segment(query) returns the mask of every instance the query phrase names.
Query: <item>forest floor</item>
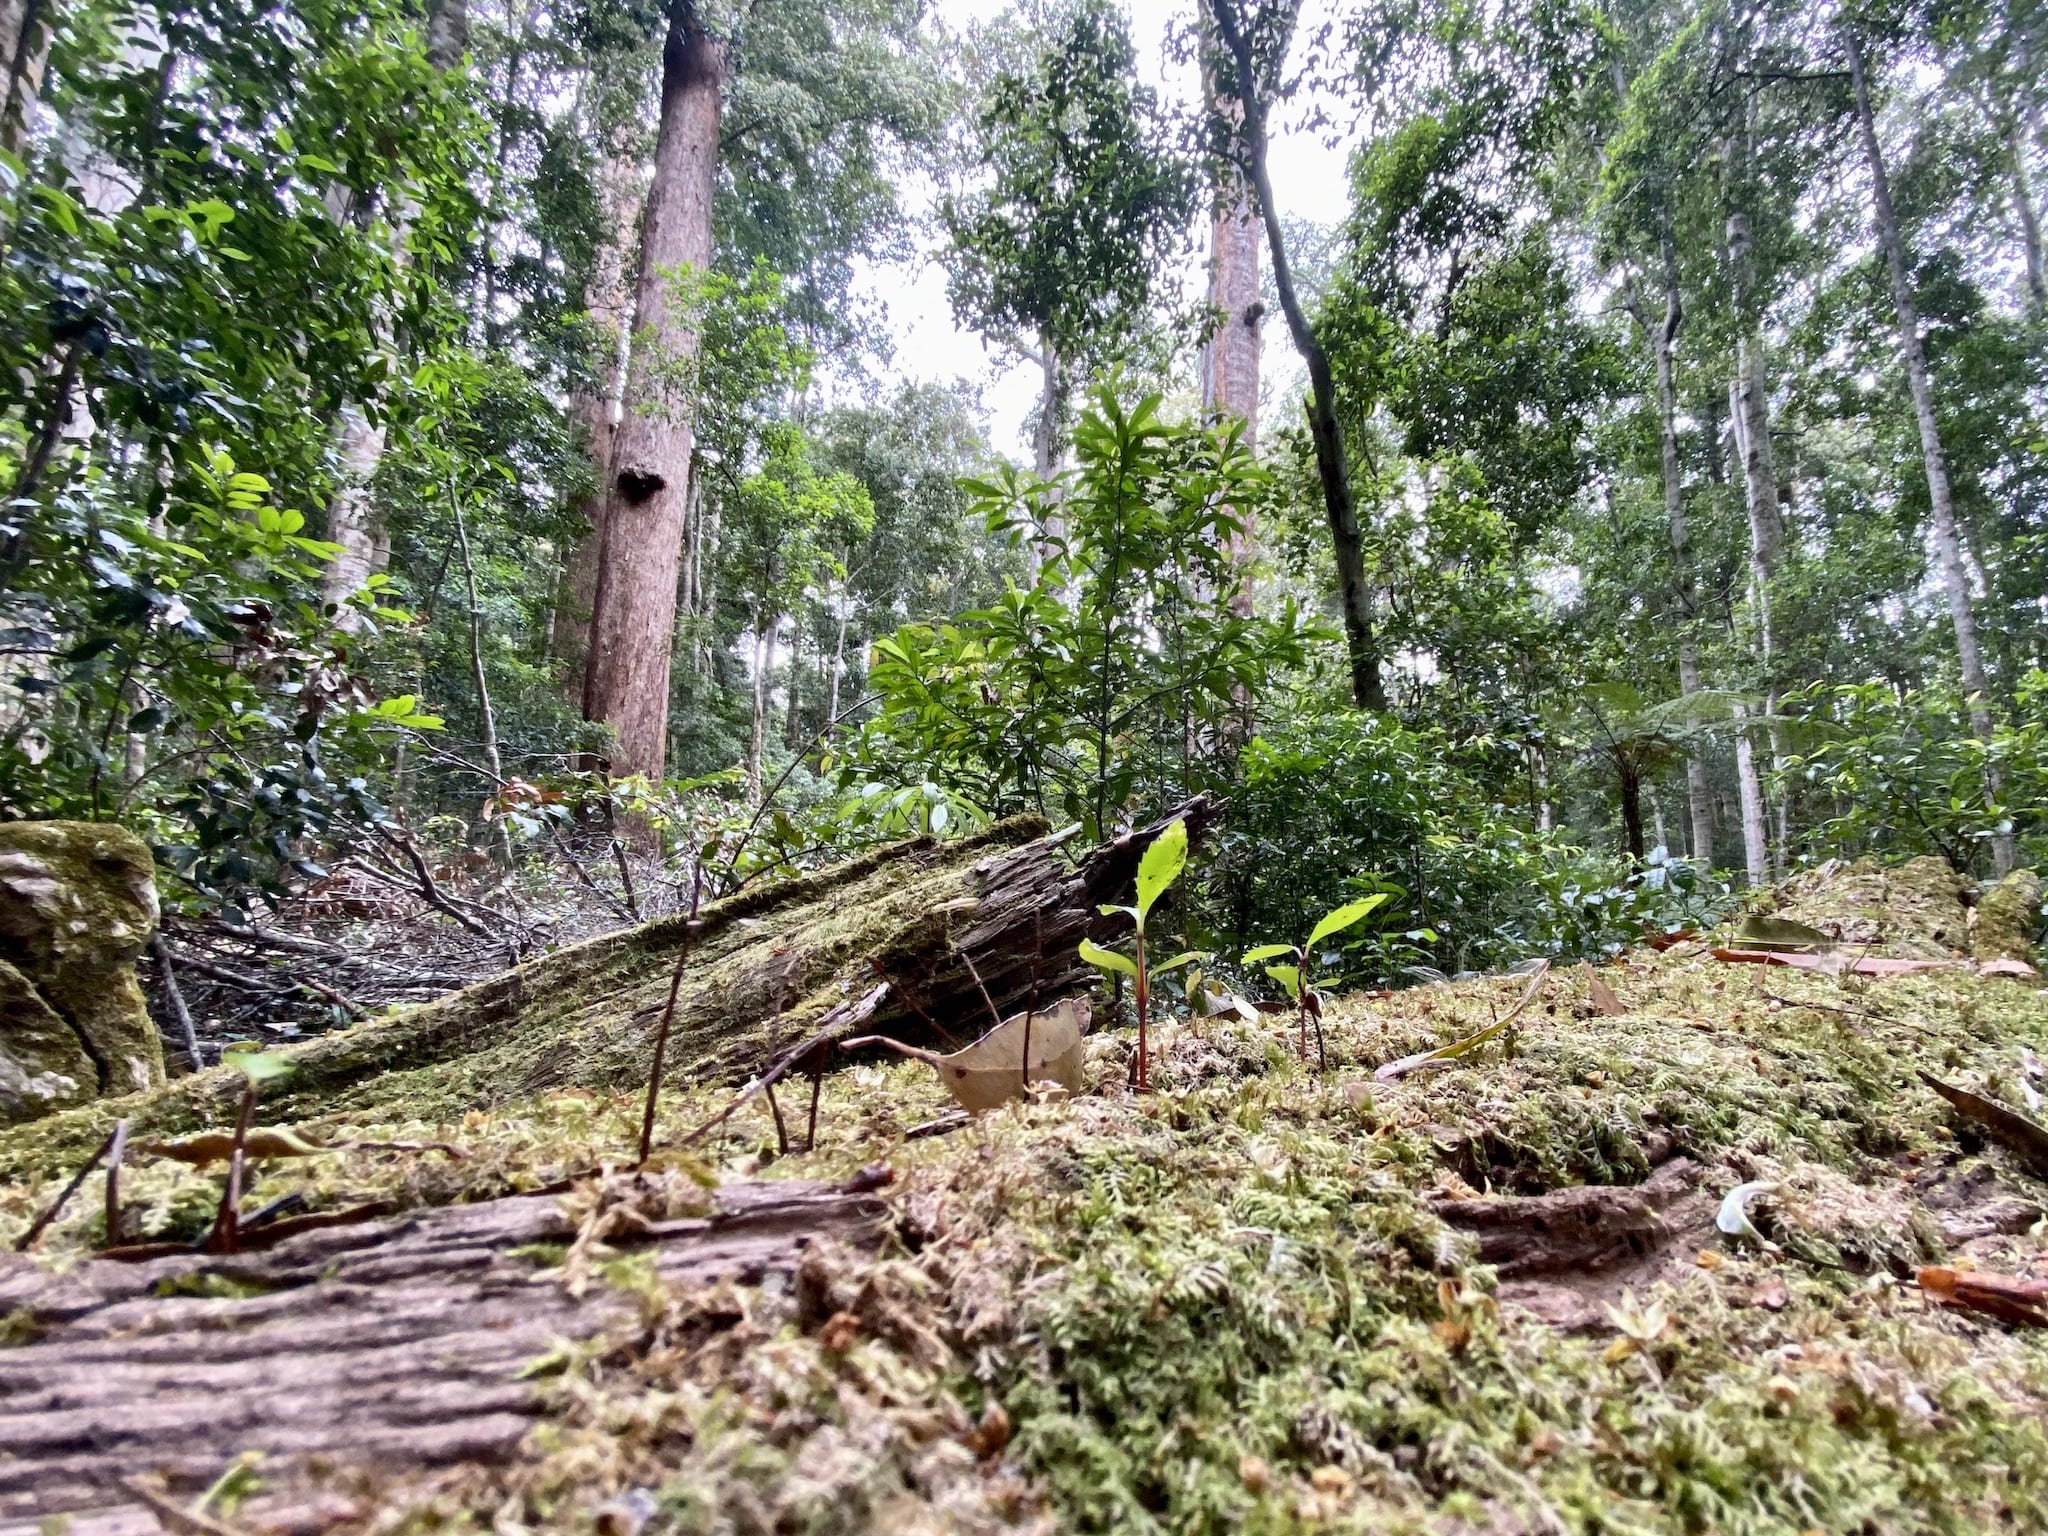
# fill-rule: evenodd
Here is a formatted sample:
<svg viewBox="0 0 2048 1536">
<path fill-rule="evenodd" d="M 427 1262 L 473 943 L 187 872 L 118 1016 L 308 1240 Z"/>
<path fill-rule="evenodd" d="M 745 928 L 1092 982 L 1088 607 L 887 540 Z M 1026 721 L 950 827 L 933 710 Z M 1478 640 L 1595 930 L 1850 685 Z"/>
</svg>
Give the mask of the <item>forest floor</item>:
<svg viewBox="0 0 2048 1536">
<path fill-rule="evenodd" d="M 630 1169 L 642 1101 L 628 1084 L 521 1085 L 432 1063 L 400 1074 L 406 1089 L 286 1098 L 291 1129 L 332 1151 L 260 1164 L 251 1197 L 337 1220 L 256 1254 L 98 1259 L 105 1214 L 82 1197 L 25 1258 L 0 1261 L 0 1532 L 66 1515 L 73 1536 L 166 1526 L 185 1536 L 282 1531 L 1175 1531 L 1682 1532 L 2015 1531 L 2048 1529 L 2048 1335 L 1944 1304 L 1914 1283 L 1924 1264 L 2048 1279 L 2042 1170 L 1950 1108 L 1920 1074 L 2025 1107 L 2048 1036 L 2048 993 L 1969 963 L 1972 918 L 1953 881 L 1926 866 L 1827 868 L 1782 891 L 1781 910 L 1842 940 L 1825 969 L 1727 962 L 1725 932 L 1543 977 L 1513 1026 L 1460 1057 L 1382 1081 L 1374 1068 L 1487 1029 L 1530 990 L 1524 975 L 1333 999 L 1323 1018 L 1327 1067 L 1290 1017 L 1173 1020 L 1155 1030 L 1152 1094 L 1128 1092 L 1129 1028 L 1089 1037 L 1088 1087 L 952 1125 L 947 1094 L 924 1063 L 865 1061 L 822 1075 L 810 1151 L 807 1092 L 752 1101 L 685 1151 Z M 20 1234 L 103 1132 L 106 1116 L 0 1136 L 0 1242 Z M 220 1173 L 149 1155 L 142 1141 L 121 1180 L 127 1242 L 200 1235 L 219 1201 Z M 732 1099 L 715 1073 L 664 1100 L 658 1141 L 673 1143 Z M 1716 1230 L 1725 1197 L 1748 1183 L 1750 1233 Z M 1862 975 L 1857 960 L 1943 959 L 1919 973 Z"/>
</svg>

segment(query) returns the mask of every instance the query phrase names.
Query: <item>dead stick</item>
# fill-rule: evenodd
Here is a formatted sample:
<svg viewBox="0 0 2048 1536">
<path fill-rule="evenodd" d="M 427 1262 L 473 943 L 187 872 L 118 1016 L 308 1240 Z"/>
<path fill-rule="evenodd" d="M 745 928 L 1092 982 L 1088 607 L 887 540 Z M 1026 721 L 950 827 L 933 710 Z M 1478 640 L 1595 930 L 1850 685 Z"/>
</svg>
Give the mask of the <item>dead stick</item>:
<svg viewBox="0 0 2048 1536">
<path fill-rule="evenodd" d="M 772 1084 L 767 1084 L 762 1088 L 776 1128 L 778 1140 L 778 1156 L 786 1156 L 789 1151 L 789 1141 L 786 1127 Z"/>
<path fill-rule="evenodd" d="M 183 1507 L 167 1497 L 154 1491 L 139 1478 L 133 1476 L 117 1479 L 117 1485 L 132 1497 L 143 1503 L 174 1536 L 245 1536 L 239 1529 L 204 1513 Z"/>
<path fill-rule="evenodd" d="M 26 1252 L 57 1217 L 72 1196 L 111 1148 L 116 1135 L 122 1133 L 126 1123 L 122 1121 L 100 1144 L 56 1198 L 35 1220 L 14 1246 L 16 1252 Z"/>
<path fill-rule="evenodd" d="M 657 1035 L 639 1141 L 639 1163 L 644 1165 L 650 1155 L 666 1053 L 680 987 L 696 933 L 703 885 L 703 871 L 701 859 L 693 862 L 693 882 L 691 906 L 672 976 Z"/>
<path fill-rule="evenodd" d="M 812 1053 L 811 1088 L 808 1117 L 806 1152 L 815 1151 L 817 1123 L 824 1067 L 824 1054 L 822 1047 Z"/>
<path fill-rule="evenodd" d="M 253 1112 L 256 1094 L 256 1082 L 252 1079 L 247 1082 L 237 1120 L 227 1182 L 213 1229 L 205 1245 L 205 1251 L 220 1254 L 233 1254 L 239 1250 L 239 1208 L 244 1167 L 246 1138 Z"/>
<path fill-rule="evenodd" d="M 110 1138 L 106 1159 L 107 1173 L 105 1195 L 105 1246 L 114 1246 L 121 1242 L 121 1209 L 119 1191 L 119 1176 L 125 1150 L 129 1120 L 119 1119 Z"/>
<path fill-rule="evenodd" d="M 825 1021 L 813 1035 L 787 1052 L 761 1075 L 747 1084 L 717 1112 L 681 1137 L 674 1145 L 685 1147 L 693 1144 L 728 1119 L 753 1098 L 783 1079 L 799 1064 L 843 1035 L 844 1031 L 872 1016 L 892 990 L 890 982 L 882 982 L 850 1005 L 842 1005 L 825 1015 Z"/>
<path fill-rule="evenodd" d="M 188 1062 L 195 1072 L 204 1070 L 205 1063 L 196 1035 L 195 1025 L 177 980 L 169 949 L 160 929 L 151 939 L 151 950 L 157 962 L 166 997 L 179 1028 Z"/>
</svg>

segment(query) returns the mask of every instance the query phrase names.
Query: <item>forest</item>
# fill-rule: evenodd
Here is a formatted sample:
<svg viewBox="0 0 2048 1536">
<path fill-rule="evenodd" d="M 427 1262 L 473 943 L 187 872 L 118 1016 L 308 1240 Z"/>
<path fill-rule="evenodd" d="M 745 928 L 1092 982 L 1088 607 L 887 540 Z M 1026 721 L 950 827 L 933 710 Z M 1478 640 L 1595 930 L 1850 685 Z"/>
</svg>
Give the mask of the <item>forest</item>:
<svg viewBox="0 0 2048 1536">
<path fill-rule="evenodd" d="M 401 1488 L 258 1473 L 233 1433 L 158 1463 L 53 1423 L 82 1367 L 58 1268 L 1 1269 L 0 1394 L 0 1525 L 85 1511 L 115 1483 L 177 1536 L 322 1529 L 817 1530 L 2017 1531 L 2048 1517 L 2048 1354 L 2004 1325 L 2048 1324 L 2042 999 L 2030 989 L 2048 833 L 2048 6 L 2005 0 L 0 0 L 0 1236 L 161 1275 L 146 1294 L 235 1303 L 312 1282 L 336 1226 L 428 1210 L 419 1276 L 468 1243 L 499 1268 L 441 1311 L 485 1311 L 535 1253 L 563 1282 L 508 1324 L 492 1381 L 543 1356 L 542 1429 L 507 1464 L 485 1409 L 425 1367 L 415 1419 L 344 1419 L 368 1449 L 435 1423 L 451 1447 Z M 1800 1314 L 1857 1339 L 1828 1383 L 1787 1362 Z M 989 1108 L 927 1066 L 990 1025 Z M 186 1354 L 143 1398 L 214 1380 L 200 1323 Z M 66 1200 L 101 1165 L 105 1212 Z"/>
</svg>

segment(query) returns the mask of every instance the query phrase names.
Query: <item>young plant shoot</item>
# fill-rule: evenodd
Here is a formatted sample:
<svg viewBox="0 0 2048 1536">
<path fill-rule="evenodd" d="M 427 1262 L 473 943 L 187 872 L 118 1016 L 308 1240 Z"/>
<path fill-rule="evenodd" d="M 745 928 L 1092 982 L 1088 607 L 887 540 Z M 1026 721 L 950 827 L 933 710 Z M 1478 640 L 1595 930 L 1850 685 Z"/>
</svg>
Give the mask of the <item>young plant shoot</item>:
<svg viewBox="0 0 2048 1536">
<path fill-rule="evenodd" d="M 1271 943 L 1254 947 L 1242 956 L 1245 965 L 1262 964 L 1266 974 L 1281 984 L 1297 1007 L 1298 1049 L 1301 1059 L 1306 1060 L 1308 1022 L 1312 1015 L 1315 1019 L 1320 1069 L 1327 1067 L 1321 1022 L 1321 998 L 1314 981 L 1309 980 L 1317 945 L 1356 924 L 1384 904 L 1388 897 L 1383 892 L 1370 895 L 1329 911 L 1314 927 L 1305 943 L 1298 946 L 1282 943 Z M 1264 964 L 1282 957 L 1289 957 L 1289 964 Z"/>
<path fill-rule="evenodd" d="M 1128 955 L 1083 940 L 1078 949 L 1082 958 L 1107 972 L 1132 976 L 1138 1025 L 1138 1045 L 1135 1080 L 1139 1093 L 1149 1091 L 1149 1007 L 1151 978 L 1200 959 L 1199 952 L 1186 951 L 1158 964 L 1149 964 L 1146 952 L 1146 928 L 1149 911 L 1185 869 L 1189 839 L 1184 821 L 1176 817 L 1158 836 L 1141 858 L 1135 882 L 1135 904 L 1128 906 L 1105 904 L 1099 908 L 1104 915 L 1128 915 L 1134 923 L 1132 955 Z"/>
</svg>

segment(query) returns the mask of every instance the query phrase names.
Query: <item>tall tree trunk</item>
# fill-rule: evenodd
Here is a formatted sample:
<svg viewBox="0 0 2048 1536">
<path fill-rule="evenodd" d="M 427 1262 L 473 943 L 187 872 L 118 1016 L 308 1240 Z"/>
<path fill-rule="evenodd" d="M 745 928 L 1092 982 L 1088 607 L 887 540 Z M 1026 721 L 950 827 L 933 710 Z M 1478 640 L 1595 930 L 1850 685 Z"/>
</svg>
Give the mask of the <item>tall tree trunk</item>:
<svg viewBox="0 0 2048 1536">
<path fill-rule="evenodd" d="M 1260 400 L 1263 304 L 1259 254 L 1260 230 L 1256 203 L 1241 177 L 1231 174 L 1219 194 L 1211 225 L 1208 301 L 1221 318 L 1201 352 L 1200 381 L 1203 405 L 1212 413 L 1243 419 L 1245 444 L 1256 447 Z M 1249 618 L 1253 605 L 1252 567 L 1258 550 L 1254 509 L 1247 507 L 1233 509 L 1242 526 L 1230 541 L 1229 556 L 1238 581 L 1230 603 L 1234 611 Z M 1218 109 L 1236 117 L 1236 103 L 1225 100 Z"/>
<path fill-rule="evenodd" d="M 753 620 L 754 642 L 752 663 L 751 724 L 745 779 L 747 804 L 758 807 L 762 799 L 767 703 L 767 683 L 774 659 L 773 621 L 757 606 Z"/>
<path fill-rule="evenodd" d="M 1910 273 L 1891 196 L 1889 180 L 1877 135 L 1860 39 L 1851 31 L 1841 34 L 1850 67 L 1860 135 L 1872 183 L 1874 224 L 1886 257 L 1894 299 L 1899 339 L 1921 443 L 1939 573 L 1949 602 L 1960 670 L 1975 734 L 1988 744 L 1994 733 L 1989 691 L 1944 451 L 1939 432 Z M 1993 839 L 1994 862 L 2001 877 L 2012 868 L 2017 851 L 2009 831 Z M 1988 775 L 1987 799 L 1996 804 L 2001 787 L 1995 775 Z"/>
<path fill-rule="evenodd" d="M 1737 325 L 1735 376 L 1730 385 L 1731 420 L 1742 472 L 1750 540 L 1750 596 L 1765 687 L 1766 715 L 1776 716 L 1773 591 L 1783 532 L 1771 443 L 1768 394 L 1764 383 L 1760 341 L 1753 306 L 1752 242 L 1747 212 L 1731 207 L 1725 223 Z M 1752 748 L 1746 755 L 1738 751 L 1738 769 L 1744 801 L 1745 864 L 1752 884 L 1768 877 L 1771 864 L 1768 831 Z M 1777 725 L 1770 726 L 1774 765 L 1782 765 L 1783 753 Z M 1753 800 L 1758 814 L 1748 814 Z"/>
<path fill-rule="evenodd" d="M 2035 205 L 2028 161 L 2028 152 L 2032 138 L 2026 114 L 2015 111 L 2008 120 L 2007 139 L 2013 167 L 2014 197 L 2024 241 L 2030 309 L 2037 318 L 2048 312 L 2048 271 L 2044 271 L 2044 260 L 2039 216 Z"/>
<path fill-rule="evenodd" d="M 801 743 L 802 653 L 804 636 L 801 609 L 792 615 L 792 638 L 789 650 L 787 696 L 784 726 L 784 740 L 787 748 L 793 753 Z"/>
<path fill-rule="evenodd" d="M 828 697 L 825 719 L 828 725 L 837 720 L 844 672 L 845 645 L 851 608 L 850 592 L 841 591 L 837 616 L 837 634 L 830 672 Z"/>
<path fill-rule="evenodd" d="M 611 473 L 613 444 L 619 424 L 631 347 L 632 295 L 627 276 L 627 256 L 635 240 L 644 198 L 638 163 L 620 137 L 615 143 L 599 185 L 607 224 L 596 250 L 584 307 L 596 353 L 586 383 L 571 396 L 571 414 L 586 428 L 595 477 L 594 492 L 581 508 L 582 523 L 565 558 L 556 600 L 557 621 L 554 653 L 561 663 L 561 685 L 574 703 L 582 698 L 602 536 L 601 530 Z"/>
<path fill-rule="evenodd" d="M 1383 712 L 1389 707 L 1381 674 L 1372 594 L 1366 579 L 1363 539 L 1351 485 L 1331 366 L 1296 292 L 1269 172 L 1265 106 L 1258 94 L 1251 44 L 1234 0 L 1205 0 L 1234 68 L 1235 94 L 1243 109 L 1242 134 L 1252 185 L 1265 229 L 1278 297 L 1293 340 L 1310 377 L 1311 393 L 1308 410 L 1319 479 L 1335 556 L 1354 704 L 1362 710 Z"/>
<path fill-rule="evenodd" d="M 1770 876 L 1769 855 L 1764 805 L 1753 745 L 1747 727 L 1748 708 L 1739 704 L 1734 707 L 1736 726 L 1735 748 L 1738 788 L 1745 855 L 1745 872 L 1749 886 L 1758 887 L 1768 883 Z"/>
<path fill-rule="evenodd" d="M 706 271 L 713 256 L 712 223 L 724 65 L 723 46 L 705 30 L 692 0 L 674 0 L 664 52 L 661 116 L 635 295 L 636 322 L 648 344 L 635 348 L 628 375 L 625 413 L 615 438 L 609 501 L 605 511 L 584 697 L 584 715 L 611 727 L 616 740 L 612 771 L 659 778 L 664 768 L 672 637 L 694 422 L 691 401 L 670 396 L 661 382 L 664 370 L 694 360 L 699 340 L 669 290 L 677 270 Z"/>
<path fill-rule="evenodd" d="M 1652 325 L 1646 313 L 1637 316 L 1653 347 L 1659 403 L 1661 470 L 1675 583 L 1682 613 L 1678 649 L 1678 667 L 1681 698 L 1690 698 L 1700 692 L 1699 641 L 1700 617 L 1676 423 L 1675 343 L 1683 318 L 1675 245 L 1667 232 L 1661 245 L 1665 302 L 1661 320 Z M 1696 747 L 1686 754 L 1685 766 L 1693 858 L 1711 867 L 1713 856 L 1713 811 L 1704 753 Z M 1688 711 L 1688 725 L 1698 726 L 1697 716 Z"/>
<path fill-rule="evenodd" d="M 1647 854 L 1642 811 L 1642 783 L 1638 771 L 1628 763 L 1619 763 L 1618 768 L 1619 794 L 1625 849 L 1632 861 L 1639 865 L 1643 863 Z"/>
<path fill-rule="evenodd" d="M 363 401 L 345 401 L 337 414 L 336 427 L 338 481 L 327 511 L 327 539 L 340 550 L 322 571 L 320 583 L 323 602 L 342 608 L 388 560 L 388 539 L 372 489 L 387 443 L 387 427 L 380 414 Z M 435 0 L 429 15 L 426 39 L 429 61 L 442 72 L 459 65 L 468 49 L 467 0 Z M 410 219 L 402 207 L 389 208 L 393 260 L 406 263 Z M 389 316 L 380 313 L 373 318 L 378 348 L 388 353 L 392 347 Z"/>
</svg>

